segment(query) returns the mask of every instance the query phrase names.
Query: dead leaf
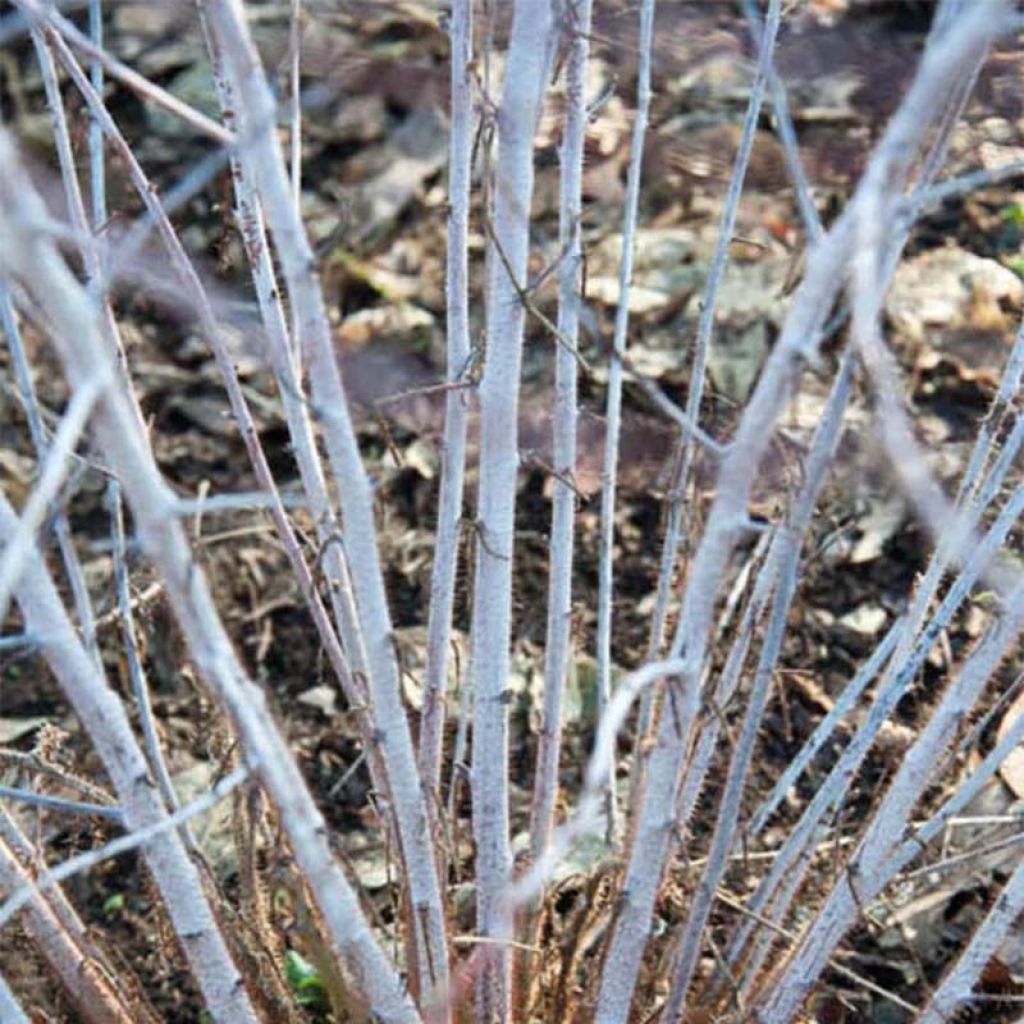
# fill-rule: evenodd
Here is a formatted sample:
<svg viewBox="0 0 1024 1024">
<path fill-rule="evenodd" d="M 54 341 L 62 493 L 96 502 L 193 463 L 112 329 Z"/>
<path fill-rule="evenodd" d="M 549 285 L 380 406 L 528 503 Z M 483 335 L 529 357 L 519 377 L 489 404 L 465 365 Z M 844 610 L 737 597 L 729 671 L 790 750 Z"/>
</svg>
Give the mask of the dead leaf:
<svg viewBox="0 0 1024 1024">
<path fill-rule="evenodd" d="M 0 718 L 0 745 L 10 744 L 34 731 L 42 726 L 51 722 L 51 717 L 38 717 L 15 718 Z"/>
<path fill-rule="evenodd" d="M 1019 746 L 1009 754 L 1000 767 L 999 772 L 1003 780 L 1012 791 L 1017 799 L 1024 799 L 1024 747 Z M 1011 705 L 1003 717 L 997 733 L 997 743 L 1001 741 L 1019 716 L 1024 713 L 1024 693 L 1021 693 Z"/>
</svg>

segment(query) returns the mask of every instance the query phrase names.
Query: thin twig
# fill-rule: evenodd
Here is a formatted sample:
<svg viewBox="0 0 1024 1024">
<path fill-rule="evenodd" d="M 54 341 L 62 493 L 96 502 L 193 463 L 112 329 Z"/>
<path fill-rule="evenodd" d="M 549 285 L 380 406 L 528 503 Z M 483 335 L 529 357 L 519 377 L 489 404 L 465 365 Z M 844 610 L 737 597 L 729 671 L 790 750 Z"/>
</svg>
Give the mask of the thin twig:
<svg viewBox="0 0 1024 1024">
<path fill-rule="evenodd" d="M 640 10 L 640 61 L 637 73 L 637 95 L 628 169 L 619 266 L 619 301 L 617 306 L 607 387 L 600 515 L 599 571 L 596 642 L 598 714 L 603 715 L 611 696 L 615 510 L 621 424 L 622 382 L 628 340 L 629 302 L 632 284 L 638 210 L 648 118 L 651 100 L 651 56 L 655 7 L 655 0 L 643 0 Z M 606 804 L 608 842 L 618 842 L 620 827 L 615 774 L 609 776 Z"/>
<path fill-rule="evenodd" d="M 107 805 L 89 804 L 0 784 L 0 798 L 61 813 L 106 818 L 123 825 L 124 818 L 122 809 Z"/>
</svg>

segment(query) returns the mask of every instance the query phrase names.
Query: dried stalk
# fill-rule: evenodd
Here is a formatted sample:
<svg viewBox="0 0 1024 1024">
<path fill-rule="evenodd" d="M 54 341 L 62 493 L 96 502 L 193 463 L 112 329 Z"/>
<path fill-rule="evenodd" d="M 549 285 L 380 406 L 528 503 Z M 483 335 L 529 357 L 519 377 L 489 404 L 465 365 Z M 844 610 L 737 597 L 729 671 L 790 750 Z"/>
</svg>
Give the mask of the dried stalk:
<svg viewBox="0 0 1024 1024">
<path fill-rule="evenodd" d="M 217 783 L 207 792 L 197 797 L 172 814 L 150 825 L 138 829 L 96 848 L 76 855 L 45 871 L 5 899 L 0 908 L 0 929 L 38 894 L 46 894 L 57 888 L 62 881 L 88 870 L 106 860 L 149 844 L 209 810 L 231 793 L 249 777 L 249 771 L 245 767 L 236 769 Z"/>
<path fill-rule="evenodd" d="M 448 182 L 449 210 L 447 244 L 446 291 L 447 382 L 451 387 L 446 396 L 440 487 L 430 592 L 419 753 L 419 767 L 431 814 L 440 806 L 440 784 L 452 615 L 456 580 L 470 394 L 457 386 L 464 381 L 470 362 L 468 255 L 473 120 L 472 99 L 473 25 L 471 0 L 456 0 L 452 8 L 450 27 L 451 55 L 450 91 L 451 109 Z"/>
<path fill-rule="evenodd" d="M 598 714 L 603 715 L 611 696 L 611 650 L 616 483 L 621 423 L 623 364 L 626 356 L 636 230 L 644 148 L 651 95 L 651 57 L 655 0 L 643 0 L 640 12 L 640 57 L 637 75 L 636 113 L 632 132 L 619 267 L 619 291 L 607 388 L 600 516 L 599 575 L 596 646 Z M 607 840 L 617 842 L 619 829 L 615 771 L 608 778 L 607 810 Z M 641 706 L 645 706 L 650 699 L 649 689 Z M 652 660 L 658 652 L 652 650 L 649 655 Z"/>
<path fill-rule="evenodd" d="M 503 902 L 510 879 L 508 780 L 508 685 L 516 481 L 518 465 L 518 406 L 525 312 L 519 286 L 526 281 L 534 171 L 533 144 L 552 57 L 552 14 L 548 0 L 516 0 L 500 105 L 497 114 L 499 137 L 495 175 L 492 250 L 499 246 L 504 258 L 489 252 L 487 295 L 488 330 L 486 360 L 480 385 L 481 424 L 475 581 L 473 590 L 471 672 L 475 695 L 471 772 L 474 841 L 476 845 L 476 911 L 478 935 L 496 942 L 487 946 L 477 986 L 477 1020 L 503 1023 L 509 1016 L 509 958 Z"/>
<path fill-rule="evenodd" d="M 96 1024 L 136 1024 L 142 1019 L 153 1024 L 154 1018 L 137 1005 L 130 1006 L 106 970 L 95 960 L 95 951 L 90 949 L 84 926 L 59 890 L 46 897 L 38 894 L 26 907 L 22 919 L 26 933 L 39 947 L 51 968 L 86 1020 Z M 32 883 L 31 874 L 21 861 L 32 848 L 8 813 L 0 807 L 0 888 L 9 893 Z M 61 902 L 60 914 L 53 904 L 55 899 Z"/>
<path fill-rule="evenodd" d="M 823 322 L 837 293 L 853 239 L 853 219 L 848 210 L 809 255 L 807 273 L 792 302 L 782 333 L 761 375 L 718 476 L 716 495 L 692 567 L 671 654 L 677 656 L 684 651 L 690 669 L 677 680 L 671 681 L 648 770 L 647 782 L 619 913 L 605 962 L 596 1020 L 609 1023 L 623 1019 L 628 1010 L 662 872 L 673 844 L 674 820 L 665 810 L 672 807 L 700 704 L 699 684 L 718 589 L 743 522 L 752 480 L 771 439 L 773 424 L 793 391 L 801 360 L 814 357 Z M 996 25 L 976 13 L 962 21 L 962 31 L 944 36 L 926 55 L 915 82 L 888 128 L 871 163 L 886 163 L 891 152 L 914 153 L 927 127 L 940 112 L 952 86 L 986 49 Z"/>
<path fill-rule="evenodd" d="M 96 45 L 70 21 L 51 6 L 45 6 L 38 0 L 14 0 L 32 25 L 52 27 L 75 48 L 100 65 L 112 76 L 142 97 L 183 121 L 196 131 L 225 146 L 236 143 L 234 136 L 217 123 L 110 55 L 105 49 Z"/>
<path fill-rule="evenodd" d="M 43 653 L 96 747 L 118 795 L 127 827 L 132 830 L 164 820 L 167 814 L 151 782 L 147 762 L 135 739 L 123 707 L 78 639 L 34 544 L 29 543 L 24 575 L 15 592 L 27 627 L 40 638 Z M 146 849 L 146 863 L 160 891 L 180 941 L 214 1020 L 259 1024 L 242 979 L 231 958 L 204 893 L 198 871 L 176 835 Z M 8 545 L 16 533 L 18 520 L 6 499 L 0 496 L 0 538 Z M 18 232 L 11 232 L 5 209 L 0 216 L 0 238 L 18 245 Z"/>
<path fill-rule="evenodd" d="M 770 692 L 770 684 L 779 656 L 791 605 L 799 580 L 800 549 L 840 437 L 844 414 L 853 389 L 853 358 L 847 354 L 825 409 L 806 462 L 804 484 L 786 524 L 777 532 L 768 561 L 774 562 L 775 591 L 758 662 L 746 703 L 741 734 L 736 742 L 716 817 L 709 855 L 680 943 L 680 956 L 676 966 L 672 992 L 666 1008 L 666 1020 L 679 1020 L 702 946 L 703 934 L 739 828 L 743 791 Z"/>
<path fill-rule="evenodd" d="M 7 1024 L 31 1024 L 15 995 L 9 986 L 5 978 L 0 973 L 0 1019 Z"/>
<path fill-rule="evenodd" d="M 415 1021 L 418 1016 L 394 969 L 386 959 L 361 912 L 357 899 L 331 855 L 322 819 L 294 761 L 267 708 L 265 694 L 245 676 L 218 617 L 201 569 L 193 560 L 185 536 L 173 513 L 173 500 L 156 469 L 145 439 L 138 435 L 127 399 L 116 390 L 108 390 L 95 421 L 99 444 L 119 478 L 133 513 L 140 543 L 163 575 L 166 589 L 201 673 L 235 724 L 248 762 L 261 778 L 275 804 L 297 862 L 322 913 L 335 955 L 348 971 L 353 991 L 364 995 L 384 1021 Z M 46 219 L 44 206 L 16 161 L 8 137 L 0 135 L 0 239 L 4 265 L 38 301 L 44 301 L 57 334 L 53 338 L 72 384 L 79 384 L 107 360 L 94 326 L 88 298 L 50 242 L 35 226 Z M 230 982 L 231 975 L 222 971 L 219 975 Z"/>
<path fill-rule="evenodd" d="M 283 155 L 274 125 L 274 101 L 238 0 L 203 0 L 202 5 L 215 49 L 236 98 L 240 136 L 248 141 L 238 155 L 261 200 L 263 212 L 276 246 L 303 347 L 314 405 L 320 421 L 341 503 L 344 530 L 341 542 L 347 560 L 366 647 L 369 703 L 373 711 L 381 761 L 389 769 L 389 789 L 411 906 L 408 922 L 415 954 L 412 969 L 416 992 L 426 1006 L 447 1006 L 448 952 L 444 913 L 424 797 L 401 694 L 390 617 L 376 542 L 372 489 L 360 455 L 342 383 L 323 297 L 317 280 L 309 240 L 295 210 Z"/>
<path fill-rule="evenodd" d="M 574 488 L 577 452 L 578 365 L 572 351 L 563 344 L 556 348 L 555 404 L 553 422 L 553 497 L 544 671 L 544 696 L 531 810 L 531 852 L 536 859 L 548 845 L 554 818 L 562 727 L 562 699 L 571 653 L 573 547 L 575 534 L 576 494 Z M 574 351 L 578 343 L 582 253 L 582 176 L 587 117 L 585 90 L 592 8 L 592 0 L 577 0 L 563 8 L 561 31 L 568 37 L 569 49 L 566 65 L 564 133 L 560 159 L 559 251 L 562 255 L 559 276 L 558 330 Z"/>
</svg>

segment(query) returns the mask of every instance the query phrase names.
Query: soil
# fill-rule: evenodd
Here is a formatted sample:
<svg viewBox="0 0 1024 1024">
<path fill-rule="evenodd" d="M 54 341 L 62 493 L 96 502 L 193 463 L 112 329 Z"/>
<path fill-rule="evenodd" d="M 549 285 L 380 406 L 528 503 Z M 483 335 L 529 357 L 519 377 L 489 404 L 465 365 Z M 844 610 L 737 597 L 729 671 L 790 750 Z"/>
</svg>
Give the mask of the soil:
<svg viewBox="0 0 1024 1024">
<path fill-rule="evenodd" d="M 304 4 L 304 208 L 338 337 L 338 353 L 377 490 L 381 545 L 395 626 L 406 661 L 412 726 L 429 588 L 443 396 L 428 391 L 443 375 L 447 42 L 436 10 L 427 2 L 359 3 Z M 639 368 L 679 405 L 685 405 L 700 292 L 739 137 L 754 53 L 734 3 L 661 4 L 636 281 L 629 345 Z M 869 396 L 861 389 L 815 523 L 745 810 L 756 806 L 906 603 L 931 546 L 874 440 Z M 386 841 L 359 758 L 359 733 L 340 696 L 268 517 L 253 511 L 207 513 L 193 525 L 197 552 L 246 667 L 264 684 L 367 905 L 385 924 L 397 916 L 397 890 L 387 883 Z M 596 5 L 594 93 L 609 91 L 587 141 L 584 220 L 588 281 L 584 375 L 574 619 L 581 707 L 567 727 L 562 777 L 568 807 L 592 738 L 593 688 L 585 683 L 595 629 L 600 474 L 607 353 L 618 293 L 614 283 L 636 70 L 636 5 Z M 929 3 L 816 0 L 795 7 L 780 38 L 776 63 L 787 84 L 805 166 L 826 223 L 841 209 L 911 75 L 928 33 Z M 116 297 L 133 375 L 161 470 L 182 496 L 256 489 L 213 362 L 174 290 L 155 248 Z M 702 426 L 725 441 L 780 324 L 785 280 L 800 261 L 804 235 L 769 112 L 761 120 L 723 295 Z M 907 376 L 908 398 L 934 470 L 952 493 L 1016 332 L 1024 291 L 1009 284 L 925 325 L 892 315 L 887 336 Z M 551 478 L 547 468 L 553 343 L 536 319 L 528 324 L 521 431 L 524 455 L 517 512 L 513 734 L 514 828 L 524 830 L 532 776 L 545 623 Z M 920 1006 L 950 958 L 992 901 L 1008 869 L 1005 859 L 895 887 L 885 913 L 847 938 L 842 962 L 905 1003 Z M 645 660 L 676 430 L 634 384 L 626 388 L 617 532 L 614 661 L 626 670 Z M 106 958 L 120 971 L 131 971 L 161 1021 L 197 1021 L 200 1001 L 144 872 L 131 855 L 74 878 L 68 892 Z M 261 342 L 247 270 L 230 216 L 230 183 L 223 169 L 174 216 L 237 340 L 242 374 L 268 456 L 285 493 L 298 491 L 297 475 Z M 172 772 L 203 787 L 232 764 L 231 737 L 197 680 L 150 566 L 134 553 L 130 562 L 146 670 Z M 268 815 L 235 806 L 209 827 L 204 848 L 225 917 L 249 914 L 254 883 L 272 894 L 277 944 L 249 936 L 240 942 L 316 955 L 287 882 L 288 858 Z M 105 785 L 103 771 L 43 663 L 31 650 L 0 650 L 0 776 L 27 782 L 2 751 L 44 751 L 63 770 Z M 865 764 L 801 904 L 813 907 L 831 883 L 842 842 L 868 814 L 929 708 L 932 693 L 989 619 L 983 600 L 958 617 Z M 943 251 L 1014 276 L 1024 274 L 1024 185 L 1020 178 L 944 205 L 921 220 L 905 251 L 908 264 Z M 107 45 L 140 71 L 201 105 L 210 100 L 192 8 L 124 2 L 108 11 Z M 1020 159 L 1024 145 L 1020 50 L 1008 42 L 989 59 L 951 147 L 949 175 Z M 104 660 L 112 682 L 131 703 L 114 606 L 104 475 L 87 450 L 64 500 L 100 619 Z M 835 366 L 840 334 L 820 367 L 808 372 L 757 481 L 751 515 L 772 522 L 784 512 Z M 32 47 L 19 38 L 8 44 L 0 74 L 0 105 L 60 213 L 60 192 Z M 165 196 L 210 149 L 112 84 L 108 105 Z M 36 1021 L 79 1020 L 15 922 L 0 933 L 0 963 Z M 532 272 L 538 277 L 557 260 L 558 96 L 540 126 Z M 809 1019 L 894 1024 L 911 1018 L 898 1004 L 833 973 L 822 980 Z M 33 484 L 33 455 L 4 348 L 4 400 L 0 406 L 0 480 L 17 505 Z M 661 935 L 682 918 L 718 793 L 709 786 L 659 912 Z M 54 863 L 106 837 L 96 819 L 23 812 L 18 815 Z M 285 89 L 288 5 L 250 4 L 257 40 Z M 777 846 L 837 756 L 838 742 L 823 752 L 775 818 L 760 848 Z M 68 395 L 44 342 L 26 327 L 41 405 L 56 418 Z M 453 823 L 452 905 L 458 910 L 471 860 L 466 799 L 458 800 Z M 115 160 L 109 170 L 112 238 L 141 210 Z M 687 509 L 688 538 L 696 539 L 713 489 L 714 460 L 706 455 Z M 989 995 L 1021 992 L 1024 958 L 992 962 L 982 986 Z M 967 762 L 990 745 L 999 717 L 963 747 L 926 802 L 932 806 Z M 974 722 L 996 703 L 1024 666 L 1020 653 L 1004 664 Z M 739 900 L 761 875 L 755 860 L 736 864 L 725 887 Z M 483 234 L 473 240 L 475 331 L 480 331 Z M 233 844 L 244 818 L 257 858 L 249 878 Z M 454 625 L 468 631 L 469 572 L 462 566 Z M 982 847 L 996 831 L 948 837 L 951 852 Z M 663 940 L 654 941 L 646 985 L 656 1000 Z M 87 151 L 80 103 L 66 87 L 80 155 Z M 567 917 L 593 872 L 562 892 L 558 913 Z M 550 277 L 535 293 L 538 306 L 553 316 L 556 294 Z M 723 904 L 714 917 L 715 938 L 727 936 L 736 914 Z M 1010 1009 L 990 1001 L 976 1020 L 1012 1020 Z M 290 1011 L 305 1019 L 327 1019 L 322 1002 Z M 737 552 L 736 573 L 755 550 L 755 535 Z M 938 892 L 928 911 L 898 913 Z M 627 735 L 621 745 L 624 779 L 632 746 Z M 308 517 L 298 508 L 294 520 L 310 536 Z M 473 467 L 465 513 L 472 520 Z"/>
</svg>

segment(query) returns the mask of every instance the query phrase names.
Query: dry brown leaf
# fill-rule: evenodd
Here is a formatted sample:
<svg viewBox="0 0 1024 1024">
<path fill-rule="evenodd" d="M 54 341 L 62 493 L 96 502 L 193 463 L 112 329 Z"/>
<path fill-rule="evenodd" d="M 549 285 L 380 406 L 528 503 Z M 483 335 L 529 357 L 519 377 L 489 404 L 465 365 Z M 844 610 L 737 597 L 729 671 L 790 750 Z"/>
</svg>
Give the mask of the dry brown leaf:
<svg viewBox="0 0 1024 1024">
<path fill-rule="evenodd" d="M 1006 757 L 999 770 L 1001 776 L 1006 785 L 1011 789 L 1017 799 L 1024 799 L 1024 746 L 1019 746 Z M 997 743 L 1002 740 L 1017 718 L 1024 713 L 1024 693 L 1021 693 L 1011 705 L 1002 719 L 997 734 Z"/>
</svg>

